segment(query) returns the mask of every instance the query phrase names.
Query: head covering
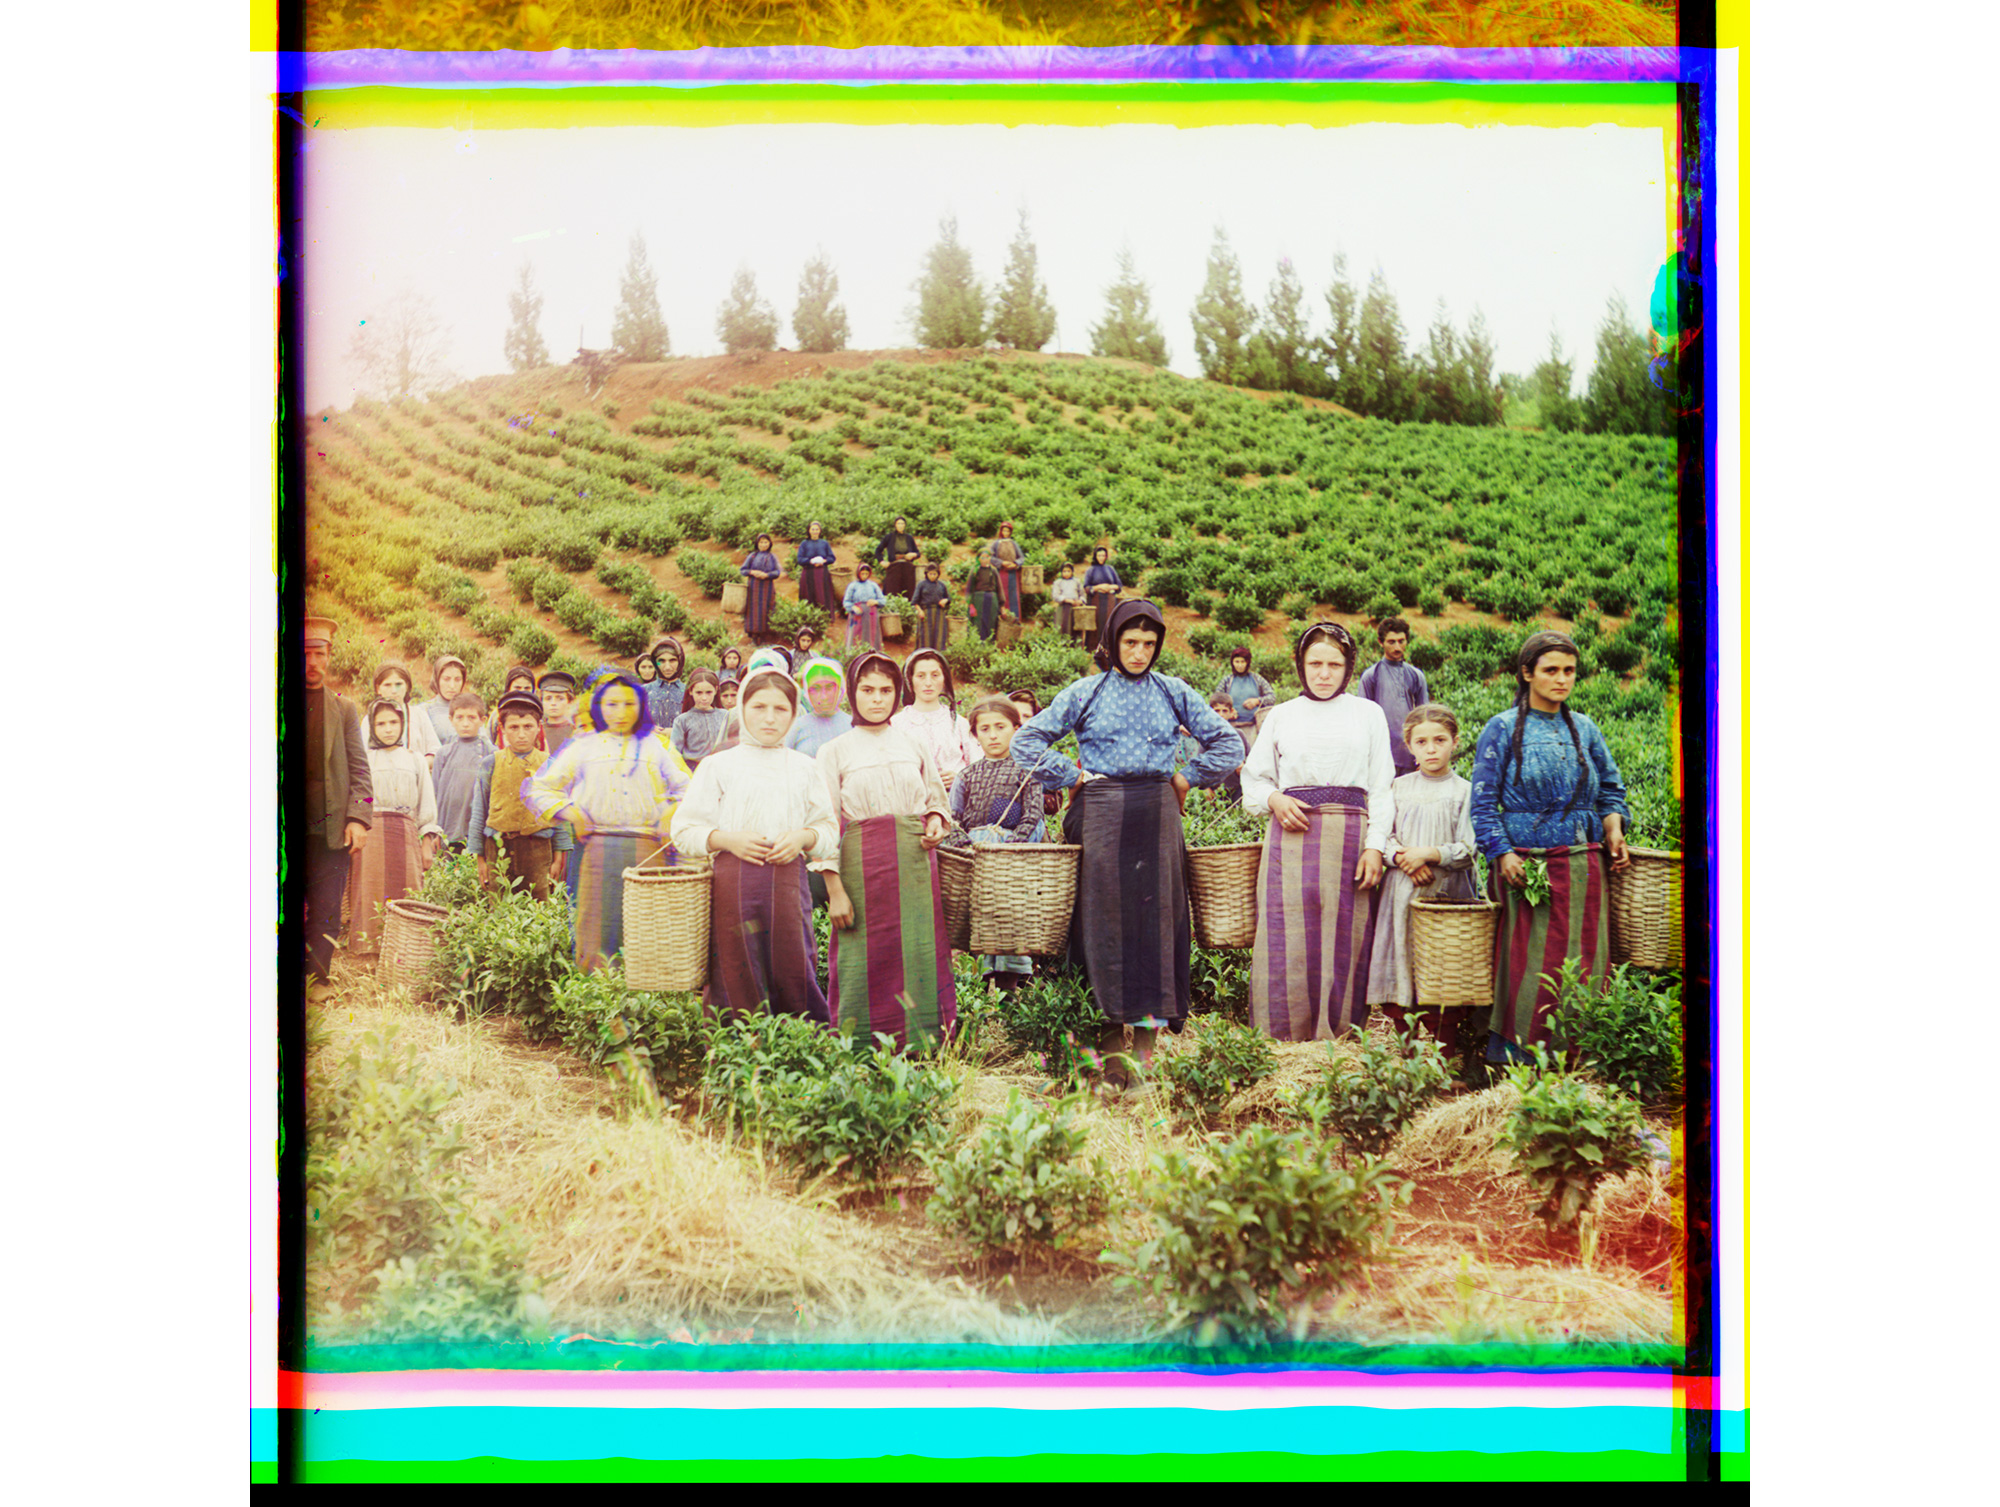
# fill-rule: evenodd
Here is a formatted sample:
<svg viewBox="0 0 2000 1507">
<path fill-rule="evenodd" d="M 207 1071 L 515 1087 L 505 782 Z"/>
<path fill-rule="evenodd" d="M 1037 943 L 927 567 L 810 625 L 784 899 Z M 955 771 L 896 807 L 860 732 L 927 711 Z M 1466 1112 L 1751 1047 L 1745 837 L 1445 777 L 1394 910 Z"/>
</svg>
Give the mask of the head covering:
<svg viewBox="0 0 2000 1507">
<path fill-rule="evenodd" d="M 872 574 L 872 565 L 864 560 L 857 562 L 855 569 L 855 577 L 858 581 L 862 575 Z"/>
<path fill-rule="evenodd" d="M 810 623 L 805 623 L 800 625 L 794 634 L 792 641 L 796 649 L 801 640 L 809 638 L 815 644 L 819 641 L 820 635 L 817 629 Z"/>
<path fill-rule="evenodd" d="M 645 666 L 652 666 L 654 675 L 658 675 L 658 666 L 652 655 L 648 653 L 639 655 L 633 662 L 633 669 L 635 677 L 642 677 Z"/>
<path fill-rule="evenodd" d="M 306 616 L 302 621 L 303 647 L 329 647 L 337 628 L 336 620 L 318 616 Z"/>
<path fill-rule="evenodd" d="M 369 747 L 373 749 L 386 749 L 402 746 L 403 734 L 407 731 L 408 719 L 407 712 L 400 704 L 381 698 L 370 701 L 366 722 Z M 377 711 L 385 709 L 397 717 L 401 725 L 396 743 L 383 743 L 377 734 L 375 724 Z"/>
<path fill-rule="evenodd" d="M 1294 649 L 1295 662 L 1306 698 L 1317 701 L 1333 700 L 1345 692 L 1354 674 L 1356 654 L 1354 642 L 1348 630 L 1340 624 L 1329 621 L 1316 621 L 1300 634 Z M 1339 685 L 1329 696 L 1315 696 L 1305 677 L 1304 660 L 1305 652 L 1310 645 L 1321 640 L 1332 642 L 1340 649 L 1345 659 L 1345 669 Z"/>
<path fill-rule="evenodd" d="M 435 695 L 442 695 L 440 684 L 442 670 L 448 665 L 458 665 L 464 679 L 469 681 L 469 671 L 464 661 L 456 656 L 447 654 L 438 657 L 433 663 L 433 677 L 431 688 Z"/>
<path fill-rule="evenodd" d="M 968 720 L 975 728 L 981 717 L 990 714 L 1003 715 L 1017 730 L 1022 724 L 1021 709 L 1007 696 L 989 695 L 976 702 L 970 710 Z"/>
<path fill-rule="evenodd" d="M 877 651 L 866 651 L 852 659 L 847 666 L 845 674 L 845 688 L 850 711 L 855 723 L 860 726 L 876 726 L 886 722 L 904 706 L 904 684 L 895 661 Z M 876 722 L 871 722 L 859 712 L 856 691 L 860 680 L 864 674 L 878 671 L 886 673 L 894 686 L 895 694 L 890 714 Z"/>
<path fill-rule="evenodd" d="M 747 702 L 756 691 L 774 685 L 785 693 L 796 714 L 801 702 L 800 687 L 788 672 L 775 666 L 765 665 L 751 670 L 742 683 L 742 694 L 739 706 Z"/>
<path fill-rule="evenodd" d="M 570 672 L 559 670 L 550 670 L 542 673 L 537 682 L 537 691 L 558 690 L 574 696 L 576 689 L 576 679 Z"/>
<path fill-rule="evenodd" d="M 824 525 L 818 520 L 811 520 L 808 524 L 808 538 L 812 538 L 812 530 L 816 528 L 821 531 L 821 537 L 824 538 Z"/>
<path fill-rule="evenodd" d="M 629 735 L 636 740 L 642 740 L 654 730 L 648 699 L 643 687 L 620 670 L 594 678 L 590 704 L 590 721 L 598 732 L 609 731 L 602 712 L 602 702 L 609 689 L 620 684 L 634 691 L 638 704 L 638 720 Z"/>
<path fill-rule="evenodd" d="M 1254 657 L 1250 645 L 1244 644 L 1233 648 L 1229 654 L 1229 662 L 1233 670 L 1235 660 L 1239 658 L 1244 660 L 1246 667 L 1246 674 L 1254 665 Z"/>
<path fill-rule="evenodd" d="M 510 712 L 531 714 L 539 723 L 542 716 L 542 710 L 539 701 L 529 692 L 513 691 L 502 694 L 496 710 L 496 717 L 502 724 Z"/>
<path fill-rule="evenodd" d="M 675 658 L 674 675 L 677 679 L 685 668 L 686 662 L 685 651 L 676 638 L 669 636 L 665 636 L 654 644 L 650 652 L 660 673 L 665 674 L 664 668 L 658 665 L 659 656 L 663 650 L 670 652 Z"/>
<path fill-rule="evenodd" d="M 535 685 L 536 677 L 532 668 L 524 664 L 516 664 L 509 667 L 502 678 L 502 689 L 504 693 L 509 684 L 518 679 L 525 679 L 531 687 Z"/>
<path fill-rule="evenodd" d="M 791 660 L 782 648 L 777 646 L 765 646 L 754 653 L 744 667 L 741 679 L 747 681 L 748 677 L 760 669 L 774 669 L 790 676 Z"/>
<path fill-rule="evenodd" d="M 1141 678 L 1126 671 L 1117 652 L 1118 641 L 1124 632 L 1136 626 L 1150 625 L 1159 636 L 1159 642 L 1147 667 L 1140 675 L 1148 673 L 1165 646 L 1166 633 L 1163 614 L 1155 604 L 1145 598 L 1133 598 L 1120 601 L 1112 608 L 1099 636 L 1099 644 L 1094 656 L 1101 669 L 1114 670 L 1128 678 Z"/>
<path fill-rule="evenodd" d="M 739 646 L 732 644 L 723 647 L 719 655 L 719 668 L 726 670 L 730 668 L 725 662 L 730 654 L 734 654 L 737 659 L 736 669 L 740 670 L 742 663 L 742 652 Z"/>
<path fill-rule="evenodd" d="M 375 670 L 371 683 L 371 690 L 378 692 L 384 679 L 391 675 L 395 675 L 403 680 L 409 691 L 414 691 L 415 685 L 413 677 L 401 664 L 393 661 L 385 661 Z"/>
<path fill-rule="evenodd" d="M 837 690 L 844 692 L 843 676 L 840 666 L 830 659 L 816 657 L 808 660 L 798 673 L 798 682 L 808 696 L 815 686 L 822 682 L 831 682 Z"/>
<path fill-rule="evenodd" d="M 955 689 L 950 668 L 943 655 L 934 648 L 925 647 L 917 650 L 906 659 L 902 667 L 903 687 L 907 697 L 905 704 L 915 704 L 913 673 L 919 662 L 927 658 L 936 661 L 944 675 L 943 701 L 955 710 Z"/>
</svg>

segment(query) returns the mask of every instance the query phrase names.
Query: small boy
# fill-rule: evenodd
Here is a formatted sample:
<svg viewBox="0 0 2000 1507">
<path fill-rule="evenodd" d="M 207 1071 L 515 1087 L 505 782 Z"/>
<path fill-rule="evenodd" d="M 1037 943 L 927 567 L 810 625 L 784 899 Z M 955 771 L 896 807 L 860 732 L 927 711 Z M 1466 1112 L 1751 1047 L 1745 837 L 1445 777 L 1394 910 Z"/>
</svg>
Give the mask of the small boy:
<svg viewBox="0 0 2000 1507">
<path fill-rule="evenodd" d="M 689 675 L 687 685 L 688 708 L 675 719 L 670 734 L 673 747 L 692 772 L 701 759 L 714 750 L 726 729 L 729 713 L 716 704 L 719 688 L 718 676 L 713 671 L 698 669 Z"/>
<path fill-rule="evenodd" d="M 1235 709 L 1231 696 L 1225 691 L 1218 691 L 1211 698 L 1209 707 L 1231 724 L 1244 744 L 1244 759 L 1248 756 L 1249 737 L 1234 724 Z M 1213 798 L 1240 805 L 1242 760 L 1216 788 Z M 1182 727 L 1182 735 L 1177 751 L 1175 782 L 1177 790 L 1185 777 L 1178 772 L 1179 768 L 1199 755 L 1201 745 Z"/>
<path fill-rule="evenodd" d="M 546 671 L 537 682 L 542 722 L 542 745 L 546 753 L 553 755 L 578 730 L 574 718 L 575 680 L 567 671 Z"/>
<path fill-rule="evenodd" d="M 501 697 L 498 712 L 504 746 L 482 759 L 474 785 L 465 835 L 467 846 L 477 853 L 482 888 L 492 893 L 503 869 L 507 882 L 524 881 L 537 901 L 545 900 L 552 891 L 552 879 L 561 882 L 570 842 L 567 824 L 552 824 L 536 816 L 522 801 L 521 789 L 546 760 L 537 745 L 542 730 L 541 709 L 532 695 L 516 692 Z"/>
<path fill-rule="evenodd" d="M 463 692 L 453 698 L 450 708 L 450 726 L 454 736 L 443 744 L 434 758 L 432 775 L 437 798 L 439 826 L 450 836 L 453 853 L 463 850 L 473 788 L 481 764 L 490 751 L 482 727 L 487 710 L 482 697 L 473 692 Z"/>
<path fill-rule="evenodd" d="M 1011 746 L 1020 721 L 1019 708 L 1007 698 L 994 696 L 980 700 L 972 709 L 970 721 L 974 737 L 984 757 L 961 773 L 950 789 L 953 819 L 976 841 L 1035 842 L 1043 840 L 1045 828 L 1039 785 L 1011 759 Z M 982 955 L 979 962 L 988 980 L 1009 993 L 1032 978 L 1032 960 L 1022 955 Z M 969 839 L 961 832 L 946 839 L 957 846 L 969 846 Z"/>
</svg>

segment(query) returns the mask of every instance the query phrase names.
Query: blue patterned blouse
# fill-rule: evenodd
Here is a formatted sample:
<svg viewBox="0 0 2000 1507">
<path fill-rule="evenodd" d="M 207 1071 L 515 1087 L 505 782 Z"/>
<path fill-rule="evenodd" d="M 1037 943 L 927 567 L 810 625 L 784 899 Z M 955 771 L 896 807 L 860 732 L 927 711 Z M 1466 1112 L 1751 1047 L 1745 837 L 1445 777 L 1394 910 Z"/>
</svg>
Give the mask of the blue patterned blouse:
<svg viewBox="0 0 2000 1507">
<path fill-rule="evenodd" d="M 1493 861 L 1517 847 L 1553 848 L 1603 840 L 1603 817 L 1616 814 L 1630 821 L 1622 778 L 1600 729 L 1586 714 L 1570 712 L 1578 737 L 1574 743 L 1560 713 L 1525 710 L 1521 778 L 1515 781 L 1511 743 L 1517 712 L 1511 707 L 1490 719 L 1477 740 L 1472 780 L 1471 813 L 1480 851 Z M 1563 813 L 1573 794 L 1577 797 L 1566 819 Z M 1584 758 L 1580 767 L 1577 755 L 1579 742 Z"/>
</svg>

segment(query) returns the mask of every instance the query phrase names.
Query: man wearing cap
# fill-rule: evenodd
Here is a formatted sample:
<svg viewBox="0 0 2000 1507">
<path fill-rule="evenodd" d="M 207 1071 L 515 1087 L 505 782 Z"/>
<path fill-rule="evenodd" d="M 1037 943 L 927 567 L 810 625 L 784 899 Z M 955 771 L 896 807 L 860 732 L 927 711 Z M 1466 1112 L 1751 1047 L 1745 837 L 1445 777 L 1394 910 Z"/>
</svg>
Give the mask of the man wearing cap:
<svg viewBox="0 0 2000 1507">
<path fill-rule="evenodd" d="M 503 745 L 483 759 L 476 775 L 465 836 L 468 849 L 477 855 L 482 887 L 491 892 L 498 882 L 522 881 L 538 902 L 551 894 L 558 846 L 567 847 L 567 831 L 537 816 L 523 803 L 521 791 L 546 758 L 536 745 L 542 729 L 540 704 L 532 694 L 517 690 L 503 695 L 497 709 Z"/>
<path fill-rule="evenodd" d="M 341 897 L 346 885 L 351 857 L 362 849 L 369 833 L 373 786 L 358 713 L 352 703 L 333 692 L 326 681 L 335 622 L 321 617 L 304 618 L 304 679 L 306 710 L 306 946 L 309 969 L 321 982 L 329 979 L 334 941 L 340 930 Z"/>
</svg>

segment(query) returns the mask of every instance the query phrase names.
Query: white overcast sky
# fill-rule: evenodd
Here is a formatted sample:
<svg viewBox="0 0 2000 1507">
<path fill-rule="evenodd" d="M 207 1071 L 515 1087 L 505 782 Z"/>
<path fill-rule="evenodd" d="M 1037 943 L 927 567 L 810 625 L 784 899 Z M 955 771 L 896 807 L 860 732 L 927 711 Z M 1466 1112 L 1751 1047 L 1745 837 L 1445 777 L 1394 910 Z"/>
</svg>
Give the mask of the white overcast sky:
<svg viewBox="0 0 2000 1507">
<path fill-rule="evenodd" d="M 542 329 L 554 359 L 565 362 L 578 344 L 605 346 L 632 233 L 645 235 L 675 355 L 719 352 L 714 315 L 741 263 L 782 318 L 779 344 L 793 345 L 789 319 L 802 266 L 817 247 L 831 255 L 857 349 L 911 346 L 911 288 L 943 214 L 955 213 L 981 279 L 996 285 L 1023 206 L 1060 321 L 1049 350 L 1087 351 L 1121 243 L 1130 245 L 1178 371 L 1196 375 L 1188 314 L 1202 284 L 1214 226 L 1224 224 L 1242 268 L 1246 296 L 1261 306 L 1280 256 L 1299 268 L 1317 330 L 1336 251 L 1359 286 L 1380 266 L 1415 344 L 1443 297 L 1460 331 L 1477 305 L 1494 333 L 1500 371 L 1528 371 L 1545 354 L 1552 325 L 1584 376 L 1608 297 L 1619 293 L 1642 322 L 1655 273 L 1672 246 L 1661 131 L 1641 128 L 1368 124 L 1347 126 L 765 126 L 495 130 L 368 128 L 313 132 L 305 163 L 306 245 L 295 263 L 307 289 L 307 409 L 353 400 L 348 334 L 403 288 L 429 296 L 453 333 L 452 366 L 463 377 L 502 371 L 508 292 L 525 258 L 546 298 Z"/>
</svg>

